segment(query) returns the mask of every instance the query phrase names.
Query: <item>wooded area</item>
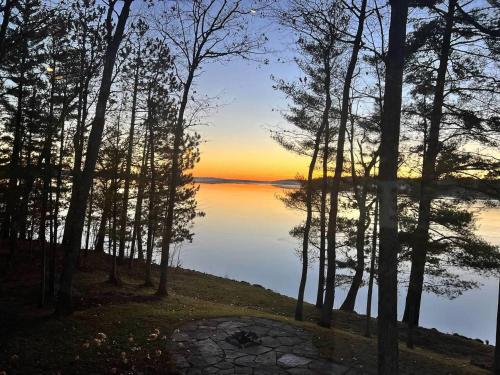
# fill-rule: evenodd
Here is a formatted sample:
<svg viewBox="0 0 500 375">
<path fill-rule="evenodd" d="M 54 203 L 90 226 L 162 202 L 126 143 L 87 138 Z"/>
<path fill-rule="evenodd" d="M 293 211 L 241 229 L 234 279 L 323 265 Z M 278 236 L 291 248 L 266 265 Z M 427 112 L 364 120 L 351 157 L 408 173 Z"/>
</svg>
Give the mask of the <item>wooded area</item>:
<svg viewBox="0 0 500 375">
<path fill-rule="evenodd" d="M 288 107 L 282 114 L 289 126 L 271 128 L 271 136 L 287 150 L 308 157 L 309 167 L 299 189 L 290 189 L 282 199 L 287 206 L 304 212 L 305 220 L 290 231 L 299 240 L 302 270 L 294 319 L 304 320 L 304 293 L 312 260 L 317 258 L 319 270 L 316 305 L 320 313 L 319 326 L 331 328 L 336 286 L 347 286 L 348 292 L 339 309 L 352 313 L 361 287 L 368 283 L 366 335 L 371 335 L 371 304 L 375 282 L 378 286 L 378 374 L 398 374 L 397 285 L 407 285 L 405 312 L 408 348 L 414 348 L 413 333 L 419 323 L 422 295 L 425 291 L 451 297 L 478 286 L 472 281 L 460 278 L 460 269 L 500 278 L 500 250 L 476 235 L 474 206 L 481 197 L 497 202 L 500 197 L 499 184 L 500 5 L 495 1 L 384 1 L 366 0 L 208 1 L 70 0 L 56 3 L 42 0 L 5 0 L 0 3 L 0 110 L 0 231 L 10 255 L 3 269 L 8 270 L 19 256 L 18 243 L 27 239 L 41 248 L 39 306 L 53 305 L 57 317 L 73 313 L 73 279 L 90 252 L 110 254 L 109 280 L 114 286 L 121 283 L 117 265 L 144 265 L 144 284 L 152 285 L 151 264 L 160 264 L 160 277 L 156 294 L 162 298 L 168 295 L 169 266 L 175 262 L 177 246 L 193 238 L 193 221 L 204 214 L 197 206 L 193 169 L 200 159 L 201 136 L 195 130 L 209 101 L 196 93 L 196 81 L 206 64 L 239 58 L 266 61 L 268 36 L 253 23 L 257 16 L 289 31 L 294 37 L 294 62 L 302 75 L 292 82 L 274 75 L 274 88 L 285 95 Z M 444 181 L 458 192 L 445 198 L 440 187 Z M 496 351 L 495 371 L 500 374 L 500 352 Z M 58 251 L 65 253 L 59 274 Z M 464 178 L 482 183 L 463 185 Z M 405 185 L 402 177 L 417 183 Z"/>
</svg>

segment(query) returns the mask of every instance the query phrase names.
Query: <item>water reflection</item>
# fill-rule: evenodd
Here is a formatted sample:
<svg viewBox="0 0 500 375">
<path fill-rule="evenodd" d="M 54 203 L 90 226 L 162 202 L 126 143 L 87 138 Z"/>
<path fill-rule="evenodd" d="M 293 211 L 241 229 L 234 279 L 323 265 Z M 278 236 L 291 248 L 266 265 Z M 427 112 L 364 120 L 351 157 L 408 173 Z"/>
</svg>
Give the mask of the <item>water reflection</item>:
<svg viewBox="0 0 500 375">
<path fill-rule="evenodd" d="M 259 284 L 285 295 L 296 297 L 300 273 L 300 262 L 296 255 L 297 242 L 288 235 L 289 230 L 303 219 L 302 213 L 286 208 L 276 196 L 283 193 L 283 188 L 267 185 L 241 184 L 202 184 L 198 195 L 199 207 L 207 213 L 206 217 L 197 219 L 194 230 L 196 234 L 193 243 L 183 246 L 181 257 L 182 266 L 188 268 L 234 279 Z M 491 278 L 479 278 L 483 286 L 479 289 L 469 291 L 452 301 L 429 294 L 424 294 L 422 302 L 421 324 L 426 327 L 434 327 L 445 332 L 455 332 L 470 337 L 483 339 L 494 343 L 495 333 L 498 282 Z M 480 210 L 478 220 L 478 234 L 494 244 L 500 244 L 500 233 L 498 226 L 500 215 L 500 208 L 489 208 Z M 314 302 L 318 276 L 315 263 L 309 270 L 305 299 L 310 302 Z M 356 311 L 364 313 L 366 306 L 366 288 L 362 288 L 358 294 Z M 340 305 L 347 291 L 339 288 L 336 292 L 336 306 Z M 405 291 L 400 291 L 399 302 L 399 317 L 403 312 Z M 372 311 L 376 314 L 377 300 L 375 288 Z"/>
</svg>

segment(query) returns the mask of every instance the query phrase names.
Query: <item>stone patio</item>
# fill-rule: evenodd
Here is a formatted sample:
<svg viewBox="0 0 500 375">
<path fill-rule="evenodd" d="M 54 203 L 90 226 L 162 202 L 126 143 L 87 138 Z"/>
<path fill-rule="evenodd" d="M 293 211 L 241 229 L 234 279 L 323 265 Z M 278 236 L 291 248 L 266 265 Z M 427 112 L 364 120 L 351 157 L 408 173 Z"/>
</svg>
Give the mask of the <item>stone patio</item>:
<svg viewBox="0 0 500 375">
<path fill-rule="evenodd" d="M 320 358 L 319 353 L 312 343 L 311 335 L 304 330 L 285 323 L 261 318 L 244 317 L 240 318 L 222 318 L 210 319 L 192 322 L 175 331 L 172 337 L 173 348 L 172 352 L 177 368 L 181 374 L 191 375 L 200 374 L 252 374 L 256 375 L 273 374 L 286 374 L 307 375 L 311 374 L 350 375 L 358 374 L 358 372 L 343 365 L 337 364 Z M 258 336 L 258 343 L 247 346 L 230 343 L 225 339 L 240 331 L 253 332 Z"/>
</svg>

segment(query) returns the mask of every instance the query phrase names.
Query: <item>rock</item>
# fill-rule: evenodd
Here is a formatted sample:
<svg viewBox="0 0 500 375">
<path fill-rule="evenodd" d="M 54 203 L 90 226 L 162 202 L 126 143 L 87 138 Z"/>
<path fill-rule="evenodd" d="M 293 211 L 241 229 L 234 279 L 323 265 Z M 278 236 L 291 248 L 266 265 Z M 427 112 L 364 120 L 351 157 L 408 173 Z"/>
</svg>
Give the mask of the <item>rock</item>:
<svg viewBox="0 0 500 375">
<path fill-rule="evenodd" d="M 234 364 L 238 366 L 243 366 L 252 367 L 256 366 L 255 361 L 254 363 L 256 356 L 254 355 L 247 355 L 245 356 L 236 358 L 234 361 Z"/>
<path fill-rule="evenodd" d="M 257 356 L 255 360 L 255 362 L 261 365 L 271 366 L 272 365 L 276 365 L 276 353 L 275 351 L 271 351 Z"/>
<path fill-rule="evenodd" d="M 213 374 L 218 374 L 220 370 L 216 367 L 208 367 L 204 369 L 203 368 L 202 374 L 208 374 L 206 375 Z"/>
<path fill-rule="evenodd" d="M 237 374 L 239 374 L 246 375 L 254 373 L 252 368 L 244 367 L 237 367 L 234 369 L 234 373 Z"/>
<path fill-rule="evenodd" d="M 223 356 L 223 352 L 221 348 L 213 340 L 209 339 L 205 339 L 197 342 L 196 345 L 202 356 L 206 357 L 219 356 Z"/>
<path fill-rule="evenodd" d="M 261 340 L 262 344 L 268 347 L 275 348 L 281 346 L 281 342 L 277 339 L 269 336 L 264 336 L 266 337 L 262 337 Z"/>
<path fill-rule="evenodd" d="M 223 322 L 218 325 L 218 329 L 222 329 L 227 331 L 234 330 L 238 329 L 247 325 L 246 323 L 233 321 L 226 321 L 224 322 Z"/>
<path fill-rule="evenodd" d="M 277 338 L 279 342 L 283 345 L 287 345 L 287 346 L 300 344 L 303 340 L 301 338 L 295 337 L 290 337 L 286 336 L 288 337 L 279 337 Z"/>
<path fill-rule="evenodd" d="M 317 375 L 316 373 L 308 369 L 300 368 L 294 368 L 287 370 L 287 373 L 293 375 Z"/>
<path fill-rule="evenodd" d="M 282 366 L 287 367 L 293 367 L 304 366 L 310 363 L 311 359 L 306 358 L 302 357 L 292 354 L 288 353 L 290 354 L 285 354 L 278 359 L 277 363 Z"/>
<path fill-rule="evenodd" d="M 221 370 L 230 369 L 234 368 L 234 364 L 231 362 L 227 361 L 223 361 L 218 363 L 214 366 Z"/>
<path fill-rule="evenodd" d="M 268 352 L 272 350 L 271 348 L 264 346 L 260 345 L 258 346 L 253 346 L 245 348 L 240 349 L 241 351 L 249 354 L 258 355 Z"/>
</svg>

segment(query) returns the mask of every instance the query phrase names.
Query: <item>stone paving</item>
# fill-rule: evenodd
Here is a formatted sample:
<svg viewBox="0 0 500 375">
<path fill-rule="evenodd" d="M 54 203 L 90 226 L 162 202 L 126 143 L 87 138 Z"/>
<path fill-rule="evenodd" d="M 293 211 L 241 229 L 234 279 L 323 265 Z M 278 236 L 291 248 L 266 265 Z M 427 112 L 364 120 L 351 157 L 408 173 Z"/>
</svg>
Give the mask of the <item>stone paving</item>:
<svg viewBox="0 0 500 375">
<path fill-rule="evenodd" d="M 288 324 L 267 319 L 250 317 L 240 318 L 220 318 L 203 320 L 192 322 L 175 331 L 172 337 L 173 348 L 172 352 L 177 368 L 181 374 L 191 375 L 206 374 L 252 374 L 256 375 L 279 374 L 305 375 L 314 374 L 343 375 L 353 375 L 359 373 L 352 369 L 320 358 L 319 353 L 312 343 L 311 335 L 303 330 Z M 255 333 L 258 338 L 251 346 L 240 345 L 230 338 L 235 334 L 242 331 Z"/>
</svg>

